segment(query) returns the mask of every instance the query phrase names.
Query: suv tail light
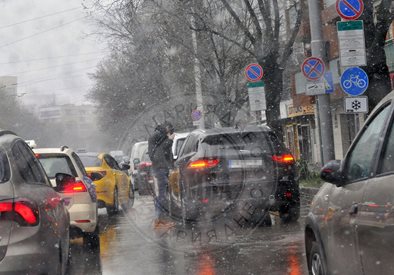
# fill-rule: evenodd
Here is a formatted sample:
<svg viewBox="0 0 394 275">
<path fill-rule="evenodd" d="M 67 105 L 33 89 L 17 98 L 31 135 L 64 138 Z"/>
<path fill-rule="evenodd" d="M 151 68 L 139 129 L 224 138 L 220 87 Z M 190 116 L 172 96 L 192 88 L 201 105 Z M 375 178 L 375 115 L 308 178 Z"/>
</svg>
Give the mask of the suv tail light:
<svg viewBox="0 0 394 275">
<path fill-rule="evenodd" d="M 273 155 L 272 158 L 273 161 L 279 164 L 283 164 L 290 165 L 295 163 L 295 161 L 294 157 L 290 154 L 282 154 L 280 155 Z"/>
<path fill-rule="evenodd" d="M 87 189 L 85 185 L 82 181 L 68 181 L 61 185 L 57 188 L 57 192 L 64 193 L 72 193 L 87 192 Z"/>
<path fill-rule="evenodd" d="M 200 159 L 189 163 L 187 167 L 189 169 L 204 169 L 216 167 L 219 163 L 219 159 Z"/>
<path fill-rule="evenodd" d="M 39 219 L 39 212 L 37 207 L 31 202 L 27 200 L 19 200 L 13 201 L 0 201 L 0 215 L 1 219 L 17 221 L 19 225 L 24 226 L 34 226 L 38 224 Z"/>
</svg>

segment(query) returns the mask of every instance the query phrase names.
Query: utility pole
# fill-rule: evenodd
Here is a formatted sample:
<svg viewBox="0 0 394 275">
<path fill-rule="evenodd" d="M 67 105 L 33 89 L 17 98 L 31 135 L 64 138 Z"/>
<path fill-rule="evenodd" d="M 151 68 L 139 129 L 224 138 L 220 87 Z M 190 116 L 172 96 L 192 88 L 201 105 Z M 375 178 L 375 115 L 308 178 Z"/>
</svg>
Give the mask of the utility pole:
<svg viewBox="0 0 394 275">
<path fill-rule="evenodd" d="M 317 111 L 319 124 L 320 136 L 320 142 L 322 157 L 322 163 L 323 165 L 329 161 L 335 159 L 332 120 L 329 95 L 316 95 L 317 105 Z M 322 33 L 321 10 L 320 1 L 316 0 L 308 0 L 309 12 L 310 27 L 311 33 L 311 44 L 312 56 L 320 58 L 324 60 L 324 43 Z"/>
<path fill-rule="evenodd" d="M 196 98 L 197 108 L 201 113 L 201 117 L 199 121 L 198 127 L 201 129 L 205 129 L 205 120 L 204 105 L 202 93 L 201 78 L 201 72 L 198 58 L 197 57 L 198 53 L 197 36 L 196 31 L 192 29 L 192 41 L 193 49 L 195 57 L 194 60 L 194 72 L 195 86 Z M 195 29 L 195 20 L 192 14 L 191 19 L 191 25 L 193 29 Z M 194 14 L 194 7 L 192 7 L 192 11 Z"/>
</svg>

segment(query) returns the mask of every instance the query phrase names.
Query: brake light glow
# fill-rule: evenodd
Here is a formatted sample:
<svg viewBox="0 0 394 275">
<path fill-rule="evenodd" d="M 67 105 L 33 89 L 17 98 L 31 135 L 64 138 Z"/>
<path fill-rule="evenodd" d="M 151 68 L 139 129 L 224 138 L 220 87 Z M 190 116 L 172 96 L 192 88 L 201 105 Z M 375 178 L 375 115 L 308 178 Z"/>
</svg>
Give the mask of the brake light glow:
<svg viewBox="0 0 394 275">
<path fill-rule="evenodd" d="M 219 163 L 219 160 L 217 159 L 200 159 L 195 161 L 194 161 L 188 164 L 190 165 L 186 166 L 190 169 L 204 169 L 216 167 Z"/>
<path fill-rule="evenodd" d="M 281 164 L 294 164 L 295 161 L 293 156 L 290 154 L 283 154 L 281 155 L 273 155 L 272 158 L 274 162 Z"/>
<path fill-rule="evenodd" d="M 6 201 L 0 202 L 0 213 L 2 218 L 9 220 L 13 220 L 17 222 L 22 226 L 27 226 L 25 225 L 33 226 L 38 224 L 38 210 L 33 204 L 25 200 L 15 201 L 16 202 Z M 19 219 L 22 218 L 23 222 Z"/>
<path fill-rule="evenodd" d="M 63 188 L 59 190 L 59 192 L 64 193 L 74 193 L 83 192 L 87 192 L 87 189 L 85 185 L 82 181 L 78 181 L 74 182 L 69 182 L 66 184 L 65 184 Z"/>
</svg>

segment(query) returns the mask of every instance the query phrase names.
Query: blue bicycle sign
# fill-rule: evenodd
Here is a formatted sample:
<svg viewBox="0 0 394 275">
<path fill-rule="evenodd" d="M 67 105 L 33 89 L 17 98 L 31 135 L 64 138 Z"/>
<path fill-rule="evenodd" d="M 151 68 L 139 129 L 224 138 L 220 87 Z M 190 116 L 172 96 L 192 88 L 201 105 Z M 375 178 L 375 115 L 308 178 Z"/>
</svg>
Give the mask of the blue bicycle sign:
<svg viewBox="0 0 394 275">
<path fill-rule="evenodd" d="M 343 73 L 340 80 L 341 87 L 344 92 L 352 96 L 356 96 L 360 95 L 364 93 L 368 87 L 369 83 L 368 77 L 365 71 L 360 68 L 356 67 L 353 67 L 346 69 Z"/>
</svg>

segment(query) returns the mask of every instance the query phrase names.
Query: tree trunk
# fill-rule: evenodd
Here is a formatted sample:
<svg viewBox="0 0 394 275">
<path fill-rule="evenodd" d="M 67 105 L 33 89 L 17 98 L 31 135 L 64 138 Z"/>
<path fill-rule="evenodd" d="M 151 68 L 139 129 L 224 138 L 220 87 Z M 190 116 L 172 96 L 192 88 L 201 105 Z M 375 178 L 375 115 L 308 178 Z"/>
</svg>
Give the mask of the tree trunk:
<svg viewBox="0 0 394 275">
<path fill-rule="evenodd" d="M 264 76 L 263 80 L 265 84 L 266 101 L 267 107 L 266 111 L 267 125 L 273 130 L 280 140 L 283 140 L 283 131 L 280 119 L 280 107 L 281 95 L 283 92 L 283 69 L 278 67 L 276 63 L 274 58 L 270 58 L 271 62 L 265 62 Z M 263 67 L 263 62 L 259 62 Z"/>
</svg>

